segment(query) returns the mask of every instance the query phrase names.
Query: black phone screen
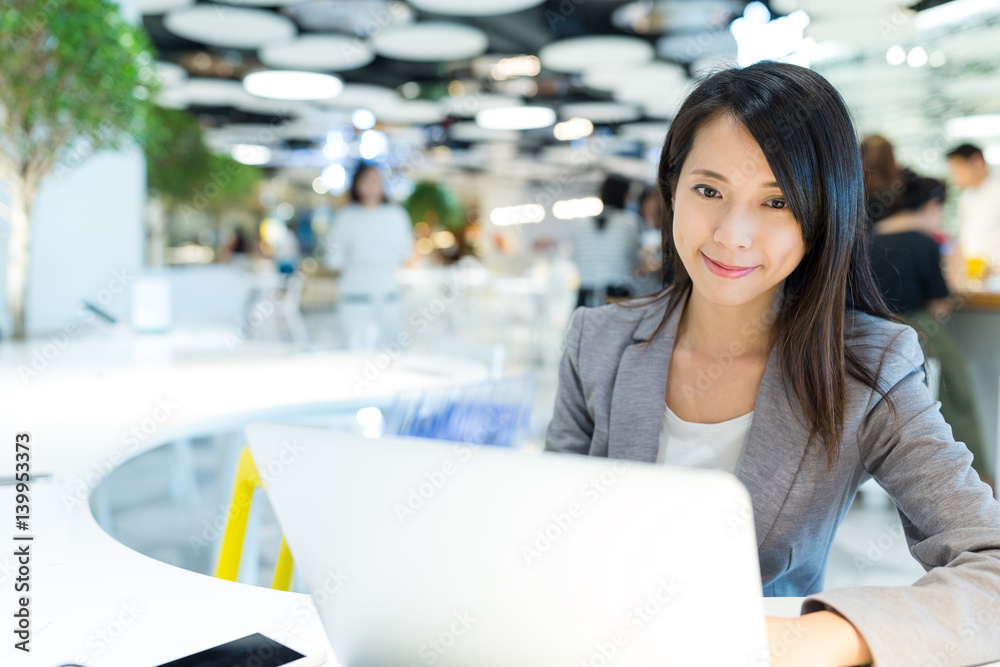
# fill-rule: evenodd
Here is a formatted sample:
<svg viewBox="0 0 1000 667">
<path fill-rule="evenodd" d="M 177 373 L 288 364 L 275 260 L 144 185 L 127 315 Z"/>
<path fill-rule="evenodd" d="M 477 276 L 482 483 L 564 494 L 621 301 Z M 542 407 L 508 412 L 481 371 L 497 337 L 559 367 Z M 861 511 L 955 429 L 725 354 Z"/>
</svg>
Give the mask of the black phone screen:
<svg viewBox="0 0 1000 667">
<path fill-rule="evenodd" d="M 256 633 L 161 665 L 157 667 L 280 667 L 305 656 L 259 633 Z"/>
</svg>

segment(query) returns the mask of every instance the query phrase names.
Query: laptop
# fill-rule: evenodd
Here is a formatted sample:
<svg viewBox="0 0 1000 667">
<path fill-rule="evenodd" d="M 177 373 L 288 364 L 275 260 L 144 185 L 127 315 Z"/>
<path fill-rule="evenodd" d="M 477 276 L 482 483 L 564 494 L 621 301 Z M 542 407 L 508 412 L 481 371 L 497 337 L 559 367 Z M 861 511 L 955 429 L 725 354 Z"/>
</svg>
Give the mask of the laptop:
<svg viewBox="0 0 1000 667">
<path fill-rule="evenodd" d="M 769 664 L 758 558 L 748 493 L 734 476 L 724 473 L 551 453 L 532 455 L 512 450 L 413 438 L 369 438 L 298 426 L 251 424 L 246 429 L 248 443 L 300 574 L 315 602 L 337 661 L 342 667 L 627 667 L 713 665 L 731 667 Z"/>
</svg>

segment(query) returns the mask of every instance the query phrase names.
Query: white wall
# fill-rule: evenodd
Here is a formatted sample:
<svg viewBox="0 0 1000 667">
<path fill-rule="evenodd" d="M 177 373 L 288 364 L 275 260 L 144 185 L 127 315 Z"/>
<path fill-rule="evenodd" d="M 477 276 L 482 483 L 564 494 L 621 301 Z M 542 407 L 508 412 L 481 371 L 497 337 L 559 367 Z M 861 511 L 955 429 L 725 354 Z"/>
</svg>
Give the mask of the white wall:
<svg viewBox="0 0 1000 667">
<path fill-rule="evenodd" d="M 130 147 L 117 152 L 104 151 L 91 156 L 74 168 L 54 172 L 42 182 L 34 205 L 27 305 L 27 329 L 30 337 L 62 331 L 71 321 L 79 319 L 81 303 L 85 300 L 95 302 L 115 317 L 127 319 L 129 302 L 127 285 L 120 289 L 120 284 L 136 277 L 143 264 L 144 208 L 146 197 L 146 177 L 145 162 L 141 149 Z M 0 331 L 5 339 L 9 337 L 11 329 L 6 303 L 6 270 L 8 247 L 4 241 L 0 245 Z M 7 207 L 0 204 L 0 240 L 8 233 Z M 9 202 L 8 193 L 0 193 L 0 203 Z"/>
</svg>

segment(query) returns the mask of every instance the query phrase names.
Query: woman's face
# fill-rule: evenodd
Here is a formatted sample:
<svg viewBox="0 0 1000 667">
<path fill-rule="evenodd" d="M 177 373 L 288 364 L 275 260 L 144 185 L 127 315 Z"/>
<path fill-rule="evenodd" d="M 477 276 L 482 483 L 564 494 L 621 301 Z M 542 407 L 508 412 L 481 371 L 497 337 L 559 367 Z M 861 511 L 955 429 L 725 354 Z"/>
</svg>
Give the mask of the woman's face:
<svg viewBox="0 0 1000 667">
<path fill-rule="evenodd" d="M 357 176 L 357 190 L 359 198 L 362 204 L 371 205 L 381 203 L 383 196 L 383 192 L 380 175 L 373 169 L 365 169 Z"/>
<path fill-rule="evenodd" d="M 720 305 L 738 306 L 758 302 L 766 307 L 772 303 L 782 283 L 799 264 L 806 252 L 801 227 L 790 211 L 760 147 L 743 126 L 726 114 L 708 122 L 697 131 L 691 150 L 682 166 L 673 200 L 673 239 L 681 259 L 693 283 L 693 290 L 707 301 Z"/>
</svg>

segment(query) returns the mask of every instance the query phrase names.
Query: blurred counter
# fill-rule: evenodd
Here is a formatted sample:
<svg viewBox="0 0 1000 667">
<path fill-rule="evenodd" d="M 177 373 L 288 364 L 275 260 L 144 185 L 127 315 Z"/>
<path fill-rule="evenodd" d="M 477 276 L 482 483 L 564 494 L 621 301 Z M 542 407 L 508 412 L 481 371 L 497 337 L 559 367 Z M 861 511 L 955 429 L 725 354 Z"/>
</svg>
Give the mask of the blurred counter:
<svg viewBox="0 0 1000 667">
<path fill-rule="evenodd" d="M 981 428 L 987 451 L 992 457 L 988 462 L 994 473 L 994 479 L 1000 479 L 1000 292 L 971 291 L 959 293 L 956 308 L 946 326 L 955 338 L 966 358 L 980 419 Z"/>
</svg>

